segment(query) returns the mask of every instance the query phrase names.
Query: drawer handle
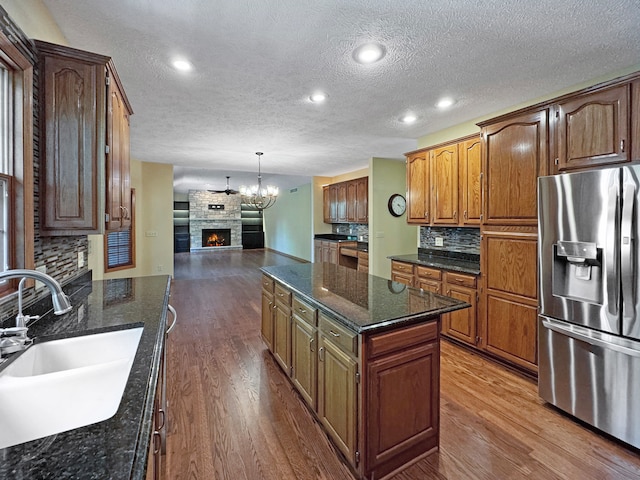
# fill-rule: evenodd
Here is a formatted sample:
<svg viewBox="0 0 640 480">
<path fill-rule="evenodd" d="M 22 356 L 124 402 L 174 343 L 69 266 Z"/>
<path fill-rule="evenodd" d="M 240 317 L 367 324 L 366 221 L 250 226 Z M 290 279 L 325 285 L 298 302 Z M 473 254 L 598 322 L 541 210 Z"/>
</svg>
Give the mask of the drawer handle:
<svg viewBox="0 0 640 480">
<path fill-rule="evenodd" d="M 333 336 L 337 338 L 338 337 L 340 337 L 340 334 L 335 332 L 332 330 L 331 329 L 329 333 Z"/>
<path fill-rule="evenodd" d="M 278 293 L 278 296 L 283 297 L 284 297 L 284 294 L 282 293 Z"/>
<path fill-rule="evenodd" d="M 303 308 L 299 308 L 299 312 L 302 313 L 307 313 L 306 309 Z"/>
</svg>

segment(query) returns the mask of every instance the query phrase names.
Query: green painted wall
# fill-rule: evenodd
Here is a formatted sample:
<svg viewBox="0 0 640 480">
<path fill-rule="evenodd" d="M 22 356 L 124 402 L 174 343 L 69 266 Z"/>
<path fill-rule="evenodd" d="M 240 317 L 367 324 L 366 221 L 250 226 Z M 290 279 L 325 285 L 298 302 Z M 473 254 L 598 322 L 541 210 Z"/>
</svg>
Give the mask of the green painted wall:
<svg viewBox="0 0 640 480">
<path fill-rule="evenodd" d="M 388 198 L 396 192 L 406 196 L 406 165 L 404 161 L 373 157 L 370 162 L 369 175 L 369 273 L 375 275 L 390 279 L 391 275 L 391 261 L 386 257 L 390 255 L 413 254 L 417 253 L 417 243 L 418 227 L 406 223 L 406 213 L 399 217 L 393 217 L 388 210 Z"/>
<path fill-rule="evenodd" d="M 313 198 L 314 189 L 311 182 L 291 190 L 281 191 L 275 205 L 264 211 L 265 247 L 304 260 L 311 261 L 313 250 Z"/>
</svg>

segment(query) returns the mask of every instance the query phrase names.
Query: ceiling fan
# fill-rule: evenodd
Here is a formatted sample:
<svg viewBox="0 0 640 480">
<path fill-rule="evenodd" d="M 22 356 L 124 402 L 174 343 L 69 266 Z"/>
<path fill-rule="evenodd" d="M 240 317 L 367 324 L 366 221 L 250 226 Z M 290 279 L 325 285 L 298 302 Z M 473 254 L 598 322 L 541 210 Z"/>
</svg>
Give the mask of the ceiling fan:
<svg viewBox="0 0 640 480">
<path fill-rule="evenodd" d="M 239 191 L 231 189 L 230 186 L 229 182 L 230 176 L 226 176 L 227 181 L 226 184 L 226 188 L 223 190 L 208 190 L 209 192 L 216 193 L 224 193 L 227 195 L 233 194 L 237 194 L 240 192 Z"/>
</svg>

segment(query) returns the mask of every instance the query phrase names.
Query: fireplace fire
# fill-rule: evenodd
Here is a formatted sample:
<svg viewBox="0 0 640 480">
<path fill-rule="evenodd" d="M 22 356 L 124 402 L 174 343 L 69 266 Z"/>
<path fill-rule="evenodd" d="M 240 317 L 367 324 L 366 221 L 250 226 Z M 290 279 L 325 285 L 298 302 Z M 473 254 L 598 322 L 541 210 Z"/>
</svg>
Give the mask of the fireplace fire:
<svg viewBox="0 0 640 480">
<path fill-rule="evenodd" d="M 202 247 L 214 247 L 229 246 L 231 243 L 231 229 L 202 229 Z"/>
</svg>

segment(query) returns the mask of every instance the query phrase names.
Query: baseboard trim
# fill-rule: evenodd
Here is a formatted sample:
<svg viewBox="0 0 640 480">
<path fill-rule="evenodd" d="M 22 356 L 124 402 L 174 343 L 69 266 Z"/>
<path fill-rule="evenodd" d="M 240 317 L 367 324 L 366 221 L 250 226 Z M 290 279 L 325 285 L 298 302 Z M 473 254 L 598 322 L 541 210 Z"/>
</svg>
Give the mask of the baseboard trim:
<svg viewBox="0 0 640 480">
<path fill-rule="evenodd" d="M 263 250 L 273 252 L 278 254 L 298 261 L 302 263 L 312 263 L 307 260 L 303 259 L 302 259 L 298 257 L 273 249 L 266 247 Z"/>
</svg>

